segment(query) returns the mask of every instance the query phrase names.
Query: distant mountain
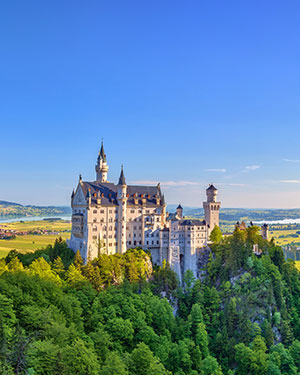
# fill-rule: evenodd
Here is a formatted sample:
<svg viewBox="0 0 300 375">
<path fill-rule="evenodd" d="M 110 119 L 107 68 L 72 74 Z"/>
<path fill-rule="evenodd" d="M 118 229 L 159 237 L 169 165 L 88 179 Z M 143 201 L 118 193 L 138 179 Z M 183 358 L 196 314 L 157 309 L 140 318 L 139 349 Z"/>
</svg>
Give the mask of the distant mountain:
<svg viewBox="0 0 300 375">
<path fill-rule="evenodd" d="M 22 206 L 22 205 L 17 203 L 5 201 L 0 201 L 0 205 L 3 206 Z"/>
<path fill-rule="evenodd" d="M 71 215 L 71 208 L 67 206 L 43 206 L 27 205 L 23 205 L 18 203 L 5 201 L 0 201 L 0 217 L 5 217 L 5 218 L 9 217 L 38 216 L 44 216 L 67 215 Z"/>
</svg>

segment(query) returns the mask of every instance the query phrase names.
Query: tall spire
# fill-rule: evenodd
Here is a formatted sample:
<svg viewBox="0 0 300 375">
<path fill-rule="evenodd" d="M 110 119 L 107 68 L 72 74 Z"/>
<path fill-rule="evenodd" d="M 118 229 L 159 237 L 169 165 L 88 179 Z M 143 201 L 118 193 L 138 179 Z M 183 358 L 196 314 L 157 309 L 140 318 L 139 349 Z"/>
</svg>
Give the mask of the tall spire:
<svg viewBox="0 0 300 375">
<path fill-rule="evenodd" d="M 126 182 L 123 169 L 123 164 L 121 167 L 121 171 L 119 179 L 118 185 L 126 185 Z"/>
<path fill-rule="evenodd" d="M 102 162 L 106 162 L 106 155 L 104 151 L 103 140 L 103 139 L 102 137 L 101 144 L 101 148 L 99 153 L 99 157 L 104 161 Z"/>
<path fill-rule="evenodd" d="M 107 182 L 107 178 L 108 168 L 109 170 L 107 163 L 106 155 L 104 151 L 103 138 L 101 141 L 101 146 L 100 150 L 98 154 L 97 161 L 95 168 L 96 174 L 96 181 L 102 182 Z"/>
</svg>

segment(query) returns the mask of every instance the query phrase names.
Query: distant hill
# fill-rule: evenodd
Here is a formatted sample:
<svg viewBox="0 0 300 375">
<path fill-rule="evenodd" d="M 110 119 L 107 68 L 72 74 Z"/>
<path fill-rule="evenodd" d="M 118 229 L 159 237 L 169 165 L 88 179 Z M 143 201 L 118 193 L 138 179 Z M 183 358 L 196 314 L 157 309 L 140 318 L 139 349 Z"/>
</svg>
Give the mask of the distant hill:
<svg viewBox="0 0 300 375">
<path fill-rule="evenodd" d="M 220 221 L 224 222 L 249 221 L 261 221 L 263 220 L 268 221 L 288 219 L 300 219 L 300 209 L 255 209 L 233 208 L 221 208 L 220 213 Z M 203 208 L 184 207 L 183 212 L 184 216 L 199 218 L 203 217 L 204 213 Z M 175 212 L 176 208 L 176 205 L 168 205 L 168 210 L 171 212 Z"/>
<path fill-rule="evenodd" d="M 0 217 L 4 218 L 13 217 L 19 217 L 28 216 L 26 217 L 35 216 L 45 216 L 66 215 L 71 215 L 71 208 L 66 206 L 43 206 L 27 205 L 23 205 L 18 203 L 5 201 L 0 201 Z"/>
</svg>

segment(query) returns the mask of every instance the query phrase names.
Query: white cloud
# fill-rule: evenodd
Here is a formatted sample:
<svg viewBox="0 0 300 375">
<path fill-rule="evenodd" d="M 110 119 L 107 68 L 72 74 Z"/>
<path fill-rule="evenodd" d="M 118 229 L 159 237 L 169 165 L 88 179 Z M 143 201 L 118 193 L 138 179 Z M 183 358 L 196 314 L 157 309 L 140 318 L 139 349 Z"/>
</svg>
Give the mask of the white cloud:
<svg viewBox="0 0 300 375">
<path fill-rule="evenodd" d="M 219 168 L 213 169 L 214 168 L 210 169 L 206 169 L 203 171 L 209 172 L 213 172 L 226 173 L 227 170 L 224 168 L 217 169 Z"/>
<path fill-rule="evenodd" d="M 296 184 L 300 183 L 300 180 L 282 180 L 279 182 L 283 183 L 292 184 Z"/>
<path fill-rule="evenodd" d="M 246 166 L 243 171 L 243 172 L 247 172 L 256 170 L 260 168 L 262 166 L 258 165 L 249 165 L 251 166 Z"/>
<path fill-rule="evenodd" d="M 283 161 L 291 163 L 300 163 L 300 160 L 294 159 L 283 159 Z"/>
</svg>

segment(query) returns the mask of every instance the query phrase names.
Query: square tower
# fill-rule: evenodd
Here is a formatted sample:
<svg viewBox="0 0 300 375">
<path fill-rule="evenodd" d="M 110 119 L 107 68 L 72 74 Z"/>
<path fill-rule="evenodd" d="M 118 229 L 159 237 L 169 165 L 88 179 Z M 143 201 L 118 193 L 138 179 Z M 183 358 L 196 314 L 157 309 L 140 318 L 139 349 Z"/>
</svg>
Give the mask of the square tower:
<svg viewBox="0 0 300 375">
<path fill-rule="evenodd" d="M 212 183 L 206 190 L 207 200 L 206 202 L 203 202 L 203 206 L 204 210 L 206 224 L 208 225 L 208 237 L 216 225 L 219 226 L 219 212 L 221 203 L 217 201 L 217 197 L 218 191 L 214 186 Z"/>
</svg>

